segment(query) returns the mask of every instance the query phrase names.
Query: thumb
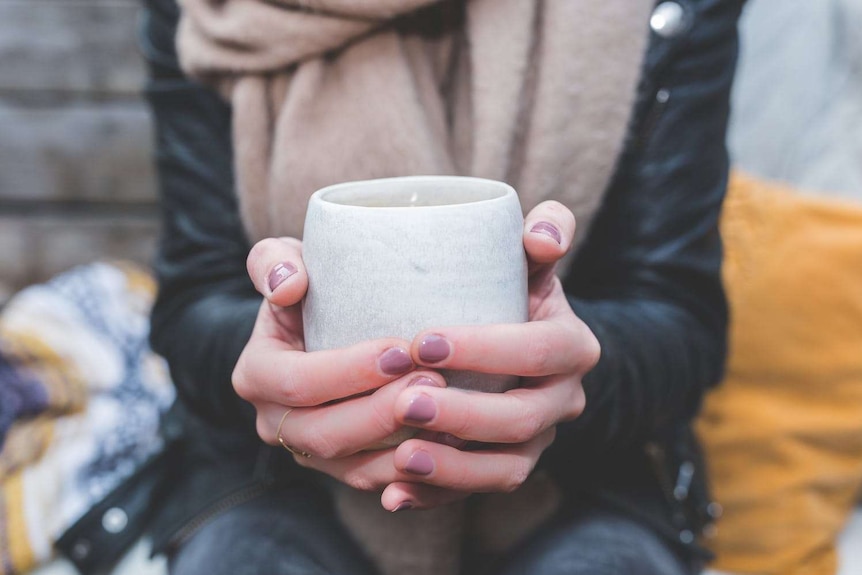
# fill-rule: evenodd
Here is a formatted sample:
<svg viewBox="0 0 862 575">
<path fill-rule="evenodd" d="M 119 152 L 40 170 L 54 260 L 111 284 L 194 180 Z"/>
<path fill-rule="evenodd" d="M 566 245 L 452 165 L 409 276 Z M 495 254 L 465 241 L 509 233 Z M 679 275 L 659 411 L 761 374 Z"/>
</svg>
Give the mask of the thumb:
<svg viewBox="0 0 862 575">
<path fill-rule="evenodd" d="M 247 259 L 247 268 L 249 275 L 257 290 L 271 303 L 280 307 L 289 307 L 301 301 L 307 290 L 308 280 L 302 257 L 302 242 L 293 238 L 269 238 L 260 241 L 252 247 Z"/>
<path fill-rule="evenodd" d="M 550 269 L 567 253 L 571 246 L 576 226 L 574 216 L 570 210 L 561 203 L 554 201 L 544 201 L 531 210 L 525 218 L 524 231 L 524 247 L 527 255 L 531 277 L 537 274 L 544 274 Z"/>
</svg>

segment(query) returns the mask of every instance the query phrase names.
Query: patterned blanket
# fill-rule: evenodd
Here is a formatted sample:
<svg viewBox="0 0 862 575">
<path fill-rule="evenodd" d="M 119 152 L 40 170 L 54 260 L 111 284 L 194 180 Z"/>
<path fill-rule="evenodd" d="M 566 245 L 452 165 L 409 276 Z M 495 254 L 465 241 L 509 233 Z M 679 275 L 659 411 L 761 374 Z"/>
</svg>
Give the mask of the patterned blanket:
<svg viewBox="0 0 862 575">
<path fill-rule="evenodd" d="M 19 574 L 51 558 L 52 546 L 68 527 L 136 470 L 138 466 L 163 447 L 158 434 L 159 415 L 171 404 L 174 394 L 164 362 L 150 351 L 147 342 L 154 283 L 146 272 L 130 264 L 113 262 L 83 266 L 61 275 L 47 283 L 25 289 L 10 300 L 0 314 L 0 575 Z"/>
</svg>

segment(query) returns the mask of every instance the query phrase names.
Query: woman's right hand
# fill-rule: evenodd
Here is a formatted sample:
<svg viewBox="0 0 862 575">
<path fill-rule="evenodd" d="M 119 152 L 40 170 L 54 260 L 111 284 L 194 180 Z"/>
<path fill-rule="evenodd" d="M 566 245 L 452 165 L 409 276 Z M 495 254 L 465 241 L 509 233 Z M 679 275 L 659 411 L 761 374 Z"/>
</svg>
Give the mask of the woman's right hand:
<svg viewBox="0 0 862 575">
<path fill-rule="evenodd" d="M 327 472 L 351 486 L 367 490 L 380 489 L 400 476 L 392 463 L 392 449 L 366 451 L 401 428 L 394 418 L 394 403 L 400 392 L 410 385 L 432 385 L 445 388 L 444 379 L 433 371 L 416 372 L 409 352 L 410 342 L 394 338 L 366 341 L 344 349 L 310 352 L 304 350 L 301 302 L 307 290 L 308 280 L 302 259 L 301 241 L 291 238 L 271 238 L 257 243 L 247 258 L 248 271 L 256 288 L 264 297 L 251 337 L 240 357 L 233 373 L 233 385 L 238 395 L 253 405 L 257 412 L 257 433 L 268 444 L 278 444 L 279 424 L 283 441 L 296 452 L 311 455 L 307 465 L 315 460 L 343 460 L 341 465 L 327 466 Z"/>
</svg>

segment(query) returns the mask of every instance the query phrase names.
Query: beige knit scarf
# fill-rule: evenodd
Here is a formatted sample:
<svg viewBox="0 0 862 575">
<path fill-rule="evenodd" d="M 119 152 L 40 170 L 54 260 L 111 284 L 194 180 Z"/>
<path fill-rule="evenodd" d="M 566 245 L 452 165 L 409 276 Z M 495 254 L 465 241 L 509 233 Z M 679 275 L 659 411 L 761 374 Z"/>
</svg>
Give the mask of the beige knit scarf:
<svg viewBox="0 0 862 575">
<path fill-rule="evenodd" d="M 461 174 L 507 181 L 518 190 L 525 210 L 546 199 L 557 199 L 571 208 L 578 220 L 578 239 L 587 231 L 623 145 L 645 48 L 651 0 L 181 0 L 183 11 L 177 42 L 183 68 L 191 75 L 216 87 L 232 104 L 234 149 L 241 214 L 250 240 L 282 235 L 301 237 L 307 198 L 318 188 L 341 181 L 416 174 Z M 529 531 L 555 508 L 554 491 L 538 477 L 514 494 L 474 497 L 468 503 L 426 512 L 385 513 L 377 496 L 336 489 L 336 502 L 343 520 L 386 575 L 457 574 L 462 541 L 488 552 L 501 551 Z"/>
</svg>

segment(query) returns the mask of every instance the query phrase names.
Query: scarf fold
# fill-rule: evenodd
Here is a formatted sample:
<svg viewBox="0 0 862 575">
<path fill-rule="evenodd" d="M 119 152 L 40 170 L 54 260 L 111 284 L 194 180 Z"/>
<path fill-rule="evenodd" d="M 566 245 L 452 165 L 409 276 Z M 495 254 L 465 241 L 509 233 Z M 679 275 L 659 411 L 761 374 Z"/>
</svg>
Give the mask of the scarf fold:
<svg viewBox="0 0 862 575">
<path fill-rule="evenodd" d="M 582 238 L 599 203 L 621 149 L 633 102 L 647 35 L 649 0 L 473 0 L 466 2 L 422 0 L 184 0 L 177 43 L 183 68 L 191 75 L 217 88 L 232 104 L 237 187 L 243 219 L 251 240 L 280 235 L 301 236 L 307 199 L 316 189 L 342 181 L 417 174 L 459 174 L 507 181 L 519 191 L 525 210 L 548 198 L 561 201 L 575 212 Z"/>
<path fill-rule="evenodd" d="M 234 153 L 240 211 L 250 241 L 277 236 L 301 237 L 308 197 L 320 187 L 345 181 L 408 175 L 466 175 L 506 181 L 517 189 L 525 212 L 543 200 L 556 199 L 573 210 L 578 222 L 576 242 L 584 236 L 599 205 L 623 145 L 647 40 L 651 0 L 181 0 L 183 9 L 177 40 L 182 67 L 191 75 L 215 87 L 232 104 Z M 514 544 L 554 510 L 559 495 L 547 482 L 534 477 L 526 487 L 509 495 L 474 496 L 469 506 L 457 505 L 415 514 L 390 514 L 381 509 L 378 495 L 335 488 L 335 502 L 341 517 L 385 575 L 457 574 L 462 538 L 497 553 Z"/>
</svg>

